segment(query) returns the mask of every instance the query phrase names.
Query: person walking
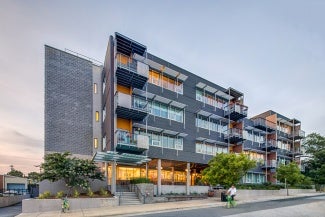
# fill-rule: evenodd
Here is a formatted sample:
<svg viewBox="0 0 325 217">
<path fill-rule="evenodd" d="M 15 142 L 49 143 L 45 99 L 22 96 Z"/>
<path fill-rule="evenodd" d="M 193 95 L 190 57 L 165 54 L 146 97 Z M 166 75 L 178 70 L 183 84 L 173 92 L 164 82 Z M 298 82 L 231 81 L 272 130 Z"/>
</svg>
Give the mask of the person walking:
<svg viewBox="0 0 325 217">
<path fill-rule="evenodd" d="M 234 198 L 236 195 L 236 189 L 235 185 L 232 185 L 227 192 L 229 196 L 230 195 L 232 199 L 233 201 L 234 199 Z"/>
</svg>

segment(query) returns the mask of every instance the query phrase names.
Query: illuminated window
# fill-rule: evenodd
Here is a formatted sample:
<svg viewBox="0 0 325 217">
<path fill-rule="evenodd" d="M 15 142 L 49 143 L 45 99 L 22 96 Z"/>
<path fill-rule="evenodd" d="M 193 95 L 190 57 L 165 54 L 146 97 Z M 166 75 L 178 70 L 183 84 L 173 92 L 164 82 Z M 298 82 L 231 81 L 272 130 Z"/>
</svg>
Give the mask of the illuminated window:
<svg viewBox="0 0 325 217">
<path fill-rule="evenodd" d="M 98 89 L 97 83 L 94 83 L 94 92 L 96 95 L 98 91 L 97 87 Z"/>
<path fill-rule="evenodd" d="M 94 138 L 94 148 L 97 149 L 98 147 L 98 138 Z"/>
<path fill-rule="evenodd" d="M 95 117 L 96 122 L 100 121 L 99 120 L 99 112 L 97 111 L 96 110 Z"/>
</svg>

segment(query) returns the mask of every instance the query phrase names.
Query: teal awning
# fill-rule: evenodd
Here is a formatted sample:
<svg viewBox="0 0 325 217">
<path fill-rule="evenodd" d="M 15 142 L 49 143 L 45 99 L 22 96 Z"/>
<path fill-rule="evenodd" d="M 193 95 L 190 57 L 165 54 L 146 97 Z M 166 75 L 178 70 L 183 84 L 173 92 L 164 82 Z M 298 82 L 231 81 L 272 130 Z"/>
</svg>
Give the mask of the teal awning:
<svg viewBox="0 0 325 217">
<path fill-rule="evenodd" d="M 94 156 L 93 157 L 93 161 L 98 162 L 105 162 L 116 161 L 117 163 L 126 164 L 140 165 L 148 162 L 152 160 L 146 156 L 142 155 L 131 154 L 125 153 L 120 153 L 112 151 L 108 151 L 106 152 L 96 152 Z"/>
</svg>

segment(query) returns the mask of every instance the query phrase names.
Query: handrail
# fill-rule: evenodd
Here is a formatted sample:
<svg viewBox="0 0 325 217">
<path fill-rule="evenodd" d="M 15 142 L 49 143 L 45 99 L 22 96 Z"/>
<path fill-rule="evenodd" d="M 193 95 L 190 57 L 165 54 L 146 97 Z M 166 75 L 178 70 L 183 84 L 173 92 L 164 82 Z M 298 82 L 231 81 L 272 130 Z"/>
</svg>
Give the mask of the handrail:
<svg viewBox="0 0 325 217">
<path fill-rule="evenodd" d="M 276 123 L 270 121 L 263 118 L 259 118 L 261 117 L 257 118 L 253 120 L 254 126 L 260 125 L 266 127 L 271 128 L 269 129 L 274 129 L 275 131 L 276 127 Z"/>
<path fill-rule="evenodd" d="M 237 103 L 230 103 L 232 104 L 228 104 L 224 106 L 225 113 L 226 111 L 228 115 L 229 114 L 232 112 L 237 112 L 242 114 L 247 115 L 248 107 L 244 105 Z"/>
</svg>

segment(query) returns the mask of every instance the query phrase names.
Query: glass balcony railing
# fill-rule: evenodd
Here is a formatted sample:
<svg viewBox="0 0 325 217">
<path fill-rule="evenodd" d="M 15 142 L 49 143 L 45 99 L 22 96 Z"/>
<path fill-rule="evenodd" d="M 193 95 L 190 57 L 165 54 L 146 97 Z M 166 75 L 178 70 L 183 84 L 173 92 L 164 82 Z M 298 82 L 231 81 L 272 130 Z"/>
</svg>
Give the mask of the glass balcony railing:
<svg viewBox="0 0 325 217">
<path fill-rule="evenodd" d="M 225 134 L 224 135 L 225 140 L 229 140 L 232 143 L 236 143 L 244 140 L 243 133 L 244 132 L 240 129 L 234 128 L 230 128 L 232 129 L 227 130 Z"/>
<path fill-rule="evenodd" d="M 119 52 L 116 56 L 116 58 L 117 66 L 133 72 L 148 78 L 149 74 L 149 66 L 146 64 L 136 60 L 130 57 L 120 53 Z"/>
<path fill-rule="evenodd" d="M 123 150 L 127 152 L 142 152 L 145 150 L 149 149 L 149 137 L 144 135 L 133 134 L 128 131 L 122 130 L 117 130 L 116 132 L 117 144 L 116 149 L 120 151 L 121 150 Z"/>
<path fill-rule="evenodd" d="M 119 92 L 118 91 L 115 95 L 115 99 L 116 111 L 118 117 L 135 120 L 142 120 L 148 115 L 149 111 L 149 109 L 148 102 L 144 99 L 134 95 L 130 95 Z"/>
<path fill-rule="evenodd" d="M 293 132 L 288 136 L 291 138 L 300 139 L 305 138 L 305 132 L 302 130 L 297 130 Z"/>
<path fill-rule="evenodd" d="M 261 167 L 273 168 L 277 168 L 277 161 L 275 160 L 266 160 L 268 161 L 264 161 L 264 165 Z"/>
<path fill-rule="evenodd" d="M 230 104 L 225 106 L 224 109 L 225 117 L 229 117 L 230 119 L 235 120 L 235 121 L 243 118 L 248 116 L 247 115 L 248 108 L 247 106 L 236 103 L 232 104 Z"/>
<path fill-rule="evenodd" d="M 264 149 L 270 150 L 277 149 L 277 142 L 274 140 L 266 140 L 268 141 L 263 141 L 262 144 L 262 149 L 266 150 Z"/>
<path fill-rule="evenodd" d="M 262 130 L 269 131 L 269 132 L 272 131 L 276 130 L 276 123 L 274 123 L 270 121 L 263 118 L 257 118 L 253 120 L 254 124 L 254 128 L 255 127 Z"/>
</svg>

